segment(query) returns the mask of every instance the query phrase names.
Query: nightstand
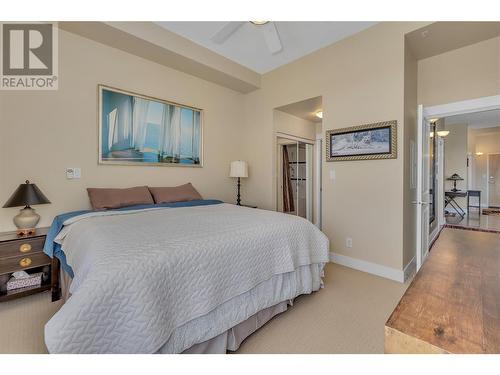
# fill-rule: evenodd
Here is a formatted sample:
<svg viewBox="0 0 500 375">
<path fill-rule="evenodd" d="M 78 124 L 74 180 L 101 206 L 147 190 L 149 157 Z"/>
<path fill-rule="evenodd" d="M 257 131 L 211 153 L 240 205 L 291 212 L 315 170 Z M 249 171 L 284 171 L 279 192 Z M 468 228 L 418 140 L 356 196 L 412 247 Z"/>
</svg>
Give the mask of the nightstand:
<svg viewBox="0 0 500 375">
<path fill-rule="evenodd" d="M 43 248 L 48 230 L 48 228 L 38 228 L 35 234 L 21 237 L 16 234 L 16 232 L 0 233 L 0 302 L 6 301 L 49 290 L 52 292 L 52 301 L 60 300 L 59 273 L 59 261 L 55 258 L 52 259 L 43 253 Z M 17 289 L 7 291 L 7 283 L 14 272 L 23 270 L 30 274 L 43 272 L 42 283 L 40 286 L 28 287 Z"/>
</svg>

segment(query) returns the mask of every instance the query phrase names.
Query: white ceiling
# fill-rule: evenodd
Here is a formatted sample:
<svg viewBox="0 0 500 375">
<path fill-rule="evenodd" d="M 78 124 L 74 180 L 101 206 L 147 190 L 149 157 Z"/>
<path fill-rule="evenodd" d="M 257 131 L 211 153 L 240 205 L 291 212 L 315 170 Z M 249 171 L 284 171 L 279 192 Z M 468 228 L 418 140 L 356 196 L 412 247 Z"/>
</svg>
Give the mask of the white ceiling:
<svg viewBox="0 0 500 375">
<path fill-rule="evenodd" d="M 187 21 L 185 22 L 156 22 L 156 24 L 170 31 L 180 35 L 229 59 L 257 72 L 263 74 L 317 50 L 361 31 L 376 24 L 375 22 L 274 22 L 276 27 L 283 47 L 282 51 L 275 54 L 270 53 L 259 26 L 246 22 L 233 33 L 225 42 L 218 44 L 212 41 L 211 37 L 228 22 L 199 22 Z"/>
<path fill-rule="evenodd" d="M 460 115 L 450 116 L 445 118 L 445 125 L 460 124 L 468 123 L 468 128 L 475 129 L 487 128 L 500 126 L 500 110 L 492 110 L 488 111 L 478 112 Z"/>
</svg>

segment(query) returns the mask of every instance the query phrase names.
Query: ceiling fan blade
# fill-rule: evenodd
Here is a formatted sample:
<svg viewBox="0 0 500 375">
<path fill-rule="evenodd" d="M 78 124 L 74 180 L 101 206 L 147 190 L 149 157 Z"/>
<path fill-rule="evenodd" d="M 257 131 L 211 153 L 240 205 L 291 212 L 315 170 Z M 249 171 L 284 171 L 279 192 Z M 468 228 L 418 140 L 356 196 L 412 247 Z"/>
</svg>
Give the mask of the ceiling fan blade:
<svg viewBox="0 0 500 375">
<path fill-rule="evenodd" d="M 245 22 L 228 22 L 217 32 L 211 37 L 211 40 L 216 43 L 221 44 L 229 38 L 238 28 L 242 26 Z"/>
<path fill-rule="evenodd" d="M 274 22 L 270 22 L 261 26 L 260 26 L 266 42 L 269 49 L 272 54 L 275 54 L 281 51 L 283 47 L 275 24 Z"/>
</svg>

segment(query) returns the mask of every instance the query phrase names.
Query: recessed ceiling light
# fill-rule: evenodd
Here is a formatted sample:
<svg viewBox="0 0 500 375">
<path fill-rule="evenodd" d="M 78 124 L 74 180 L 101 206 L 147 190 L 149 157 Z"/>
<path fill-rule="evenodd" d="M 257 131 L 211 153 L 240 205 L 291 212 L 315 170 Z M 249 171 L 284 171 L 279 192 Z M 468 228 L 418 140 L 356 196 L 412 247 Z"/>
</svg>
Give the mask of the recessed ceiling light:
<svg viewBox="0 0 500 375">
<path fill-rule="evenodd" d="M 263 25 L 269 22 L 270 21 L 248 21 L 251 22 L 253 24 L 258 26 Z"/>
<path fill-rule="evenodd" d="M 323 118 L 323 112 L 321 111 L 317 111 L 315 114 L 315 116 L 321 119 Z"/>
</svg>

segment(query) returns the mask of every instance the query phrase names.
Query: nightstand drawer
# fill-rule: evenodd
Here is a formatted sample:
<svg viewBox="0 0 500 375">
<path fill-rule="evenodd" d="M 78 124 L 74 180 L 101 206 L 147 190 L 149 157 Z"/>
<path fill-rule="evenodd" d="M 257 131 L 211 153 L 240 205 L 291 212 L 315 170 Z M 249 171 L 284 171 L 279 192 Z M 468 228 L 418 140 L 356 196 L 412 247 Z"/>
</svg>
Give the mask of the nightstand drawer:
<svg viewBox="0 0 500 375">
<path fill-rule="evenodd" d="M 42 252 L 45 240 L 45 237 L 38 238 L 30 238 L 22 239 L 0 243 L 0 259 L 5 258 L 16 257 L 21 255 L 25 255 L 27 256 L 38 252 Z"/>
<path fill-rule="evenodd" d="M 51 264 L 51 260 L 48 256 L 40 252 L 36 252 L 38 253 L 22 255 L 15 257 L 5 258 L 0 260 L 0 274 L 12 273 L 16 271 L 28 269 Z"/>
</svg>

